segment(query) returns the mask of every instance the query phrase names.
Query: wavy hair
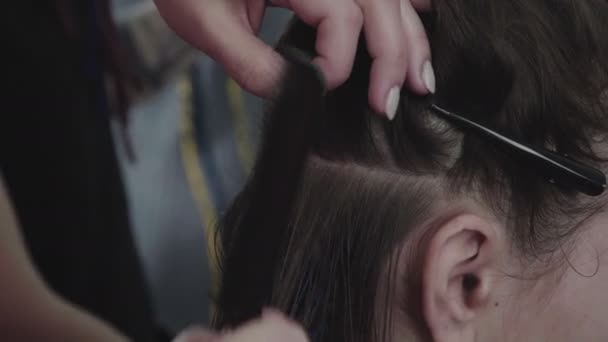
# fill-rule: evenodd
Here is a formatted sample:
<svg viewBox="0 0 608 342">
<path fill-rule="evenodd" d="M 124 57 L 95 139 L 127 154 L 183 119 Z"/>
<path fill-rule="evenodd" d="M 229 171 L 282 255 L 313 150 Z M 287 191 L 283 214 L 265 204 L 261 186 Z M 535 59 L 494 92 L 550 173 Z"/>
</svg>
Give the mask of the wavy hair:
<svg viewBox="0 0 608 342">
<path fill-rule="evenodd" d="M 416 264 L 418 250 L 396 251 L 404 240 L 418 238 L 420 251 L 425 249 L 424 234 L 413 233 L 433 230 L 427 222 L 449 208 L 444 206 L 448 199 L 463 197 L 477 201 L 506 222 L 508 233 L 522 258 L 538 260 L 558 249 L 589 214 L 602 205 L 602 199 L 591 199 L 546 181 L 536 170 L 477 135 L 439 119 L 428 111 L 429 100 L 447 103 L 459 113 L 521 141 L 553 150 L 601 168 L 606 165 L 600 149 L 608 131 L 608 82 L 608 2 L 601 0 L 473 0 L 469 1 L 435 0 L 433 12 L 423 17 L 432 48 L 437 79 L 437 95 L 433 98 L 415 96 L 404 90 L 395 120 L 391 123 L 371 113 L 366 100 L 371 60 L 362 38 L 352 74 L 344 85 L 328 93 L 316 71 L 296 57 L 267 116 L 262 147 L 249 182 L 219 225 L 222 275 L 215 325 L 220 328 L 236 325 L 257 315 L 265 305 L 283 309 L 306 327 L 314 341 L 384 341 L 389 334 L 393 303 L 399 302 L 403 315 L 422 338 L 430 338 L 420 308 L 420 270 Z M 314 54 L 315 30 L 296 20 L 279 46 Z M 395 278 L 395 253 L 405 252 L 413 262 L 403 281 Z M 404 283 L 407 290 L 400 297 L 395 294 L 394 282 Z"/>
</svg>

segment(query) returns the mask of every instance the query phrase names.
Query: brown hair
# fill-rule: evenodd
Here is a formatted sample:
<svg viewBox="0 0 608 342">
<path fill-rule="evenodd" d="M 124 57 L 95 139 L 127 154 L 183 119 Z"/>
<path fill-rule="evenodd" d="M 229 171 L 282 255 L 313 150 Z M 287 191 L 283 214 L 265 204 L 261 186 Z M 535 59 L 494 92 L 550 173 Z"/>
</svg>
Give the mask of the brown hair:
<svg viewBox="0 0 608 342">
<path fill-rule="evenodd" d="M 420 314 L 416 268 L 406 271 L 408 292 L 405 298 L 394 299 L 395 248 L 419 229 L 431 229 L 427 222 L 447 208 L 440 208 L 442 200 L 459 197 L 472 198 L 505 219 L 509 233 L 522 256 L 538 258 L 557 249 L 598 203 L 563 186 L 550 184 L 530 166 L 477 135 L 438 119 L 427 110 L 430 101 L 445 103 L 460 114 L 526 143 L 543 146 L 593 165 L 603 166 L 604 161 L 594 149 L 608 131 L 607 104 L 600 99 L 608 86 L 608 24 L 608 3 L 602 0 L 472 1 L 434 0 L 434 11 L 423 18 L 432 45 L 438 88 L 435 98 L 421 98 L 404 91 L 396 118 L 390 123 L 370 113 L 366 96 L 371 61 L 362 39 L 351 78 L 342 87 L 326 93 L 318 76 L 296 59 L 267 118 L 262 149 L 249 183 L 219 225 L 222 252 L 222 285 L 217 304 L 216 327 L 233 326 L 256 315 L 263 306 L 277 306 L 305 325 L 314 341 L 383 341 L 390 330 L 391 301 L 402 300 L 404 313 L 423 337 L 427 329 Z M 314 54 L 314 30 L 296 21 L 281 44 Z"/>
</svg>

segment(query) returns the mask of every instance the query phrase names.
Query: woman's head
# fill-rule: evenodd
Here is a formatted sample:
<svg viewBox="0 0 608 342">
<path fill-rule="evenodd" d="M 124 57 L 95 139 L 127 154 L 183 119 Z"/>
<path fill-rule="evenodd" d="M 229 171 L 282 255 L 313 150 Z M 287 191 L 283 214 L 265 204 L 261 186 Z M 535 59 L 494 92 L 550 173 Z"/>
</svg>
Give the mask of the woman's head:
<svg viewBox="0 0 608 342">
<path fill-rule="evenodd" d="M 391 123 L 369 113 L 366 93 L 370 62 L 362 40 L 352 76 L 345 85 L 326 94 L 310 69 L 297 65 L 290 73 L 270 115 L 261 154 L 251 180 L 221 225 L 224 275 L 218 306 L 218 325 L 231 325 L 247 319 L 264 305 L 277 306 L 305 325 L 314 341 L 439 341 L 510 340 L 595 341 L 608 339 L 608 331 L 600 321 L 607 316 L 608 296 L 600 291 L 608 279 L 608 233 L 604 199 L 584 196 L 546 180 L 534 167 L 481 136 L 446 121 L 427 110 L 430 102 L 439 102 L 461 114 L 516 139 L 566 154 L 570 157 L 606 170 L 605 152 L 608 129 L 608 68 L 605 64 L 608 50 L 608 3 L 600 0 L 526 1 L 463 1 L 435 0 L 433 13 L 424 19 L 430 39 L 437 76 L 437 95 L 434 99 L 416 97 L 404 91 L 396 118 Z M 281 44 L 312 53 L 315 32 L 296 22 Z"/>
</svg>

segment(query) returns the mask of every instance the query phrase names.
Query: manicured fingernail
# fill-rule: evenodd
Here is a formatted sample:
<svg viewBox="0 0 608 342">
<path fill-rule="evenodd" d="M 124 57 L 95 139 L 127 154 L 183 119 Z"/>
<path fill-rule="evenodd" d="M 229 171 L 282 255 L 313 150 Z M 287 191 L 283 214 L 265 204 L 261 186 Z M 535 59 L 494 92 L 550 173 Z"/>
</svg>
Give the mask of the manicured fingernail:
<svg viewBox="0 0 608 342">
<path fill-rule="evenodd" d="M 426 61 L 423 66 L 422 73 L 422 79 L 428 91 L 432 94 L 434 94 L 436 90 L 436 80 L 434 70 L 432 65 L 430 61 Z"/>
<path fill-rule="evenodd" d="M 393 120 L 396 114 L 399 103 L 401 90 L 400 87 L 396 86 L 390 90 L 386 101 L 385 112 L 389 120 Z"/>
</svg>

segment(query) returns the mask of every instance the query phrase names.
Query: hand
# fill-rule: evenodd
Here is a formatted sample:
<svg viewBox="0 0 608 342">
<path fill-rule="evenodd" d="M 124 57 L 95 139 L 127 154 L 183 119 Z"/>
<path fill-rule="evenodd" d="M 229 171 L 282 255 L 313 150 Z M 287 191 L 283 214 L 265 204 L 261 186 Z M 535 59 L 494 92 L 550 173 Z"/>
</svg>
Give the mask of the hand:
<svg viewBox="0 0 608 342">
<path fill-rule="evenodd" d="M 217 334 L 201 328 L 194 328 L 188 330 L 176 338 L 174 342 L 309 342 L 304 332 L 296 323 L 289 320 L 279 313 L 271 310 L 265 312 L 261 318 L 248 323 L 236 330 L 223 334 Z"/>
<path fill-rule="evenodd" d="M 430 0 L 271 0 L 272 5 L 290 9 L 303 21 L 317 28 L 318 32 L 316 44 L 317 56 L 314 60 L 324 73 L 330 88 L 335 88 L 344 82 L 349 76 L 352 68 L 359 35 L 363 29 L 368 43 L 368 49 L 373 59 L 369 95 L 370 106 L 379 113 L 385 113 L 392 120 L 399 100 L 399 90 L 404 85 L 414 92 L 423 95 L 434 91 L 435 85 L 434 72 L 430 62 L 430 50 L 425 31 L 417 12 L 430 9 Z M 281 56 L 255 36 L 260 28 L 266 6 L 266 0 L 154 0 L 161 14 L 172 28 L 187 41 L 221 63 L 230 75 L 245 89 L 259 96 L 269 96 L 280 75 L 284 62 Z"/>
</svg>

